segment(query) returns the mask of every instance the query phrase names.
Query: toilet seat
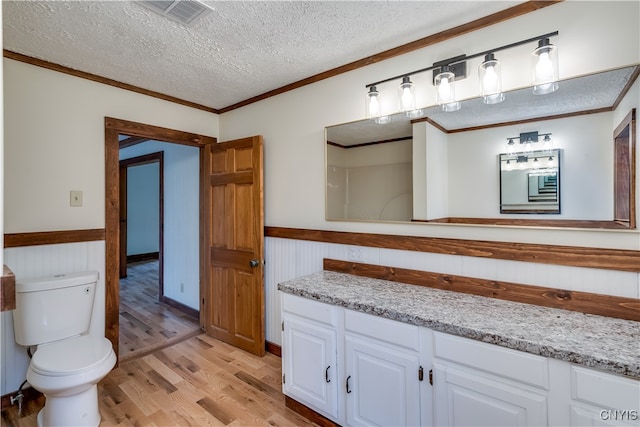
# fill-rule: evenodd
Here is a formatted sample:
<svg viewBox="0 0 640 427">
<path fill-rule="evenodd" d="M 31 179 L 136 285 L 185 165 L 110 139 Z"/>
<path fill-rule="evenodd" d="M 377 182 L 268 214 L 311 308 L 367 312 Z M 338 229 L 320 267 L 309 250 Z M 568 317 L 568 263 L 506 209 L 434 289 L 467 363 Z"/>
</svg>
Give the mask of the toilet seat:
<svg viewBox="0 0 640 427">
<path fill-rule="evenodd" d="M 37 350 L 33 355 L 30 365 L 32 371 L 40 375 L 53 377 L 73 375 L 79 375 L 92 370 L 107 360 L 113 352 L 111 342 L 104 337 L 93 336 L 85 335 L 48 344 L 39 346 Z"/>
</svg>

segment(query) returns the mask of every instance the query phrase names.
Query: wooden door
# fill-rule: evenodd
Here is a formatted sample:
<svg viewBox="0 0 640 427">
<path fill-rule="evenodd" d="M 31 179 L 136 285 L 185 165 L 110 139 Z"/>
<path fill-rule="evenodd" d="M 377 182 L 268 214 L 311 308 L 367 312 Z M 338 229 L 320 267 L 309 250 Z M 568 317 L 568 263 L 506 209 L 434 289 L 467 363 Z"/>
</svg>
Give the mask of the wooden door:
<svg viewBox="0 0 640 427">
<path fill-rule="evenodd" d="M 635 206 L 636 208 L 635 189 L 635 109 L 632 110 L 617 128 L 614 132 L 614 220 L 626 225 L 631 228 L 636 228 L 636 219 Z"/>
<path fill-rule="evenodd" d="M 206 145 L 203 149 L 202 213 L 204 217 L 203 252 L 205 266 L 203 273 L 203 323 L 207 334 L 242 349 L 258 355 L 265 355 L 264 322 L 264 295 L 263 242 L 264 238 L 263 203 L 262 138 L 257 136 L 238 140 Z"/>
</svg>

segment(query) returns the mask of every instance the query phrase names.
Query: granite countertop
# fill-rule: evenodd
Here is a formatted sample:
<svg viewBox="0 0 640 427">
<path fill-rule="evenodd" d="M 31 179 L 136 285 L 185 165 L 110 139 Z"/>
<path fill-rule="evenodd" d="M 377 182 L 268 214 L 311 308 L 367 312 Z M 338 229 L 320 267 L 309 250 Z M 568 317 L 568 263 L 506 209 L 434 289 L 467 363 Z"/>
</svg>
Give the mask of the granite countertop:
<svg viewBox="0 0 640 427">
<path fill-rule="evenodd" d="M 485 297 L 327 271 L 316 273 L 281 283 L 277 287 L 283 292 L 354 310 L 432 329 L 538 355 L 549 357 L 633 378 L 640 379 L 640 322 L 613 318 L 502 300 Z"/>
</svg>

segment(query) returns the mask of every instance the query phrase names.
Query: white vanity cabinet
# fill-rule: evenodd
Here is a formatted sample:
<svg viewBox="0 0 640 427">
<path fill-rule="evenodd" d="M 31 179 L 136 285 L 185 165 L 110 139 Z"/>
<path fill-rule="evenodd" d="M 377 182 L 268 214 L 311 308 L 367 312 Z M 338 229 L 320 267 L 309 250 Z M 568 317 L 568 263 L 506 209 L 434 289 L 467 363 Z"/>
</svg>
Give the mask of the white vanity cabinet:
<svg viewBox="0 0 640 427">
<path fill-rule="evenodd" d="M 339 420 L 338 396 L 337 327 L 340 308 L 287 294 L 283 294 L 283 350 L 282 354 L 283 372 L 283 389 L 285 394 L 289 396 L 331 419 Z"/>
<path fill-rule="evenodd" d="M 640 426 L 640 381 L 604 373 L 572 365 L 570 369 L 571 377 L 570 426 Z"/>
<path fill-rule="evenodd" d="M 579 426 L 638 426 L 640 418 L 640 381 L 562 361 L 471 339 L 315 301 L 283 292 L 283 341 L 282 352 L 285 394 L 339 424 L 347 426 L 463 426 L 542 426 L 546 425 Z"/>
<path fill-rule="evenodd" d="M 548 424 L 549 371 L 547 358 L 537 356 L 455 336 L 434 332 L 434 369 L 433 374 L 435 401 L 435 424 L 454 426 L 539 426 Z"/>
<path fill-rule="evenodd" d="M 352 426 L 420 426 L 420 348 L 419 327 L 345 309 L 345 366 L 346 424 Z"/>
<path fill-rule="evenodd" d="M 355 426 L 420 426 L 421 409 L 420 400 L 420 378 L 426 379 L 425 375 L 421 374 L 420 335 L 419 327 L 290 295 L 283 293 L 283 346 L 282 356 L 284 380 L 283 390 L 286 395 L 307 406 L 324 416 L 342 425 Z"/>
</svg>

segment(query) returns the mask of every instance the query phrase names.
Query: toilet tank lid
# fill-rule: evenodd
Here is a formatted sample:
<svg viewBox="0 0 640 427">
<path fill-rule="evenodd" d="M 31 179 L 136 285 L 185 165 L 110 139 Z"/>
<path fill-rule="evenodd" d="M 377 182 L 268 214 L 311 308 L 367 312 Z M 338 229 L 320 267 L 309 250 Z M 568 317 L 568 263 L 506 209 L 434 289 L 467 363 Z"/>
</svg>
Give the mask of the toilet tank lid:
<svg viewBox="0 0 640 427">
<path fill-rule="evenodd" d="M 86 271 L 82 272 L 75 272 L 44 276 L 32 278 L 20 279 L 16 280 L 16 293 L 21 293 L 48 290 L 56 289 L 93 283 L 97 282 L 100 274 L 96 271 Z"/>
</svg>

